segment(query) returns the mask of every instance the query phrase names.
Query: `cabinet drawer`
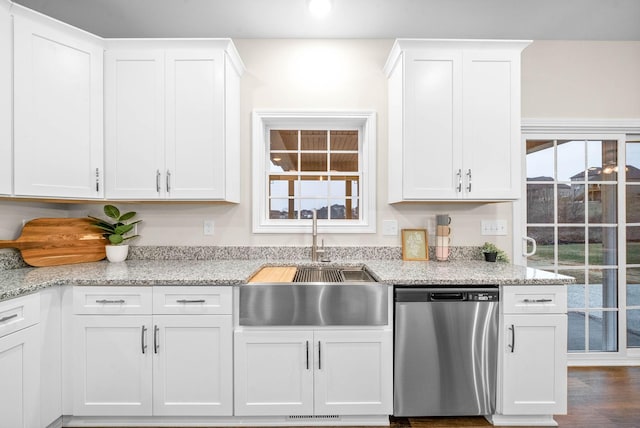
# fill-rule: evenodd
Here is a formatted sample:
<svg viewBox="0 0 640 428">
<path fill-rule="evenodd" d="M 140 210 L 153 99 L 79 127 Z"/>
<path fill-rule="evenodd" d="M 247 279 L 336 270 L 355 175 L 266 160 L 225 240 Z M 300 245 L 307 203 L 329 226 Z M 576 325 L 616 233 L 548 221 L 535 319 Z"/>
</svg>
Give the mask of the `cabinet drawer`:
<svg viewBox="0 0 640 428">
<path fill-rule="evenodd" d="M 567 295 L 566 286 L 504 286 L 502 296 L 503 311 L 510 314 L 525 313 L 567 313 Z"/>
<path fill-rule="evenodd" d="M 153 296 L 153 306 L 154 314 L 232 314 L 232 287 L 228 286 L 196 286 L 164 287 L 154 287 Z"/>
<path fill-rule="evenodd" d="M 35 324 L 39 322 L 40 312 L 40 304 L 39 293 L 26 296 L 20 297 L 2 302 L 0 304 L 0 338 L 14 332 Z"/>
<path fill-rule="evenodd" d="M 152 287 L 99 286 L 93 287 L 76 286 L 74 289 L 73 300 L 74 314 L 111 314 L 115 315 L 146 314 L 152 314 Z"/>
</svg>

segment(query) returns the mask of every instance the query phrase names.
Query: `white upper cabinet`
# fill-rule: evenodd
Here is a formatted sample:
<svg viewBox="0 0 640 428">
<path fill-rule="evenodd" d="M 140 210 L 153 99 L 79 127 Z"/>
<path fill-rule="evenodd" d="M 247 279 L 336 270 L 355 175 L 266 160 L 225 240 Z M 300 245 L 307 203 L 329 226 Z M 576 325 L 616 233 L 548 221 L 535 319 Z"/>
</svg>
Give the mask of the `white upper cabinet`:
<svg viewBox="0 0 640 428">
<path fill-rule="evenodd" d="M 243 67 L 231 40 L 184 41 L 147 41 L 121 40 L 109 42 L 106 58 L 106 130 L 107 198 L 134 199 L 224 200 L 234 202 L 239 202 L 239 86 Z"/>
<path fill-rule="evenodd" d="M 74 198 L 100 198 L 103 194 L 103 52 L 102 39 L 24 8 L 13 4 L 14 35 L 14 193 L 19 196 Z"/>
<path fill-rule="evenodd" d="M 389 102 L 389 202 L 432 200 L 505 200 L 519 198 L 520 184 L 520 53 L 529 42 L 513 41 L 396 40 L 385 67 L 388 78 Z"/>
<path fill-rule="evenodd" d="M 0 3 L 0 195 L 8 195 L 12 193 L 12 32 L 11 17 L 9 11 L 9 3 L 3 0 Z"/>
</svg>

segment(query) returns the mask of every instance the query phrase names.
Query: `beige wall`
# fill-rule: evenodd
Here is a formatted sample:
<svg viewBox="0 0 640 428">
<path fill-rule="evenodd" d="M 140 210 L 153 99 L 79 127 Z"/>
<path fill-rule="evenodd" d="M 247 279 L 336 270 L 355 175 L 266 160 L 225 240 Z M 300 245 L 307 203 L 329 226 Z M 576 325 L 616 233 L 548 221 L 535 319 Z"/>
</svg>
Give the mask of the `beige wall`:
<svg viewBox="0 0 640 428">
<path fill-rule="evenodd" d="M 351 246 L 400 245 L 400 237 L 381 236 L 382 220 L 397 219 L 400 228 L 424 228 L 436 213 L 449 213 L 452 218 L 454 245 L 479 245 L 486 240 L 492 240 L 506 250 L 511 250 L 511 236 L 488 239 L 480 234 L 480 220 L 485 219 L 506 219 L 511 227 L 511 204 L 423 203 L 388 205 L 386 201 L 387 106 L 386 81 L 382 69 L 393 40 L 251 40 L 234 41 L 248 70 L 242 79 L 241 106 L 242 199 L 240 204 L 128 204 L 120 207 L 138 211 L 144 221 L 139 230 L 142 236 L 137 245 L 309 245 L 311 240 L 309 235 L 283 234 L 251 234 L 251 221 L 250 114 L 253 109 L 358 109 L 375 110 L 378 115 L 378 162 L 377 181 L 378 233 L 357 235 L 332 234 L 324 237 L 326 245 Z M 640 43 L 564 42 L 545 42 L 534 42 L 523 53 L 523 117 L 578 118 L 640 118 Z M 70 216 L 100 215 L 101 204 L 77 205 L 48 208 L 41 204 L 3 202 L 0 206 L 0 239 L 14 239 L 24 212 L 41 216 L 66 213 Z M 215 236 L 204 236 L 202 231 L 204 219 L 215 220 Z M 426 160 L 426 167 L 437 159 Z"/>
</svg>

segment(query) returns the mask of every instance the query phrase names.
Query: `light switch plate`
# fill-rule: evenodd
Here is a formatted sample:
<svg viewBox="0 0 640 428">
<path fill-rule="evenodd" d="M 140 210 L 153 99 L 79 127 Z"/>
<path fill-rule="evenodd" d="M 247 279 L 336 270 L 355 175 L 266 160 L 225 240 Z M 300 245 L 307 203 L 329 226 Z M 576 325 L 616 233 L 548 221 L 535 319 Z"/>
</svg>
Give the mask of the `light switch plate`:
<svg viewBox="0 0 640 428">
<path fill-rule="evenodd" d="M 507 235 L 507 220 L 481 220 L 481 235 Z"/>
<path fill-rule="evenodd" d="M 385 220 L 383 221 L 382 234 L 385 236 L 397 236 L 398 234 L 398 222 L 395 220 Z"/>
<path fill-rule="evenodd" d="M 203 231 L 204 235 L 209 236 L 214 235 L 214 221 L 212 220 L 204 220 L 203 229 Z"/>
</svg>

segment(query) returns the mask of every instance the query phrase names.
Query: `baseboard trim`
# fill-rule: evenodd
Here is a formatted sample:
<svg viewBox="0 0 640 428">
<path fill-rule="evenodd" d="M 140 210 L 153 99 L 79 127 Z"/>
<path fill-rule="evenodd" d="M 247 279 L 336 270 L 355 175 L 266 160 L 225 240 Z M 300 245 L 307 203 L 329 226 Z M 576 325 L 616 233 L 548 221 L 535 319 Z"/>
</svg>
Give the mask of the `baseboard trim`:
<svg viewBox="0 0 640 428">
<path fill-rule="evenodd" d="M 495 426 L 558 426 L 558 423 L 553 419 L 553 415 L 538 415 L 532 416 L 510 415 L 503 415 L 495 414 L 484 417 Z"/>
</svg>

